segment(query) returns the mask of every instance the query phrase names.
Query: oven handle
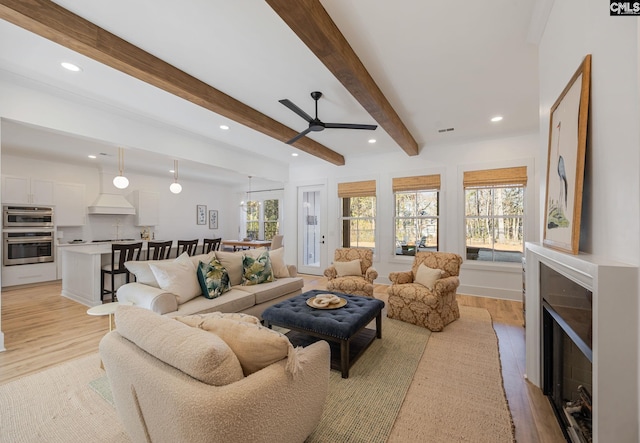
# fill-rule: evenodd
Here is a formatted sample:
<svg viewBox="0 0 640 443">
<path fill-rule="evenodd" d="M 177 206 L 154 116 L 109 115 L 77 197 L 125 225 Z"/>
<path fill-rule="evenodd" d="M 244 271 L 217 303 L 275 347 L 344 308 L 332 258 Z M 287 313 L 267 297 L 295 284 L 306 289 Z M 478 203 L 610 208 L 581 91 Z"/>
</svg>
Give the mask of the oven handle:
<svg viewBox="0 0 640 443">
<path fill-rule="evenodd" d="M 8 209 L 10 210 L 5 210 L 5 213 L 9 215 L 33 215 L 40 216 L 53 215 L 53 211 L 51 210 L 32 211 L 24 210 L 14 210 Z"/>
<path fill-rule="evenodd" d="M 51 237 L 43 237 L 35 239 L 29 238 L 30 237 L 25 237 L 23 238 L 17 238 L 5 239 L 6 244 L 7 243 L 47 243 L 52 241 L 54 239 Z"/>
</svg>

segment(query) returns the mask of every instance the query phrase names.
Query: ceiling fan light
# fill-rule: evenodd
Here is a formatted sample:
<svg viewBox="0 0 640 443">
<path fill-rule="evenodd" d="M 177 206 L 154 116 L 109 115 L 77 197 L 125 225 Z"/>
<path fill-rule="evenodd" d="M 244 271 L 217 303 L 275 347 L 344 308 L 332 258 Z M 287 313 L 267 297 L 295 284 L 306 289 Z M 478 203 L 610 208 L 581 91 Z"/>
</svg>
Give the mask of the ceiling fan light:
<svg viewBox="0 0 640 443">
<path fill-rule="evenodd" d="M 114 176 L 113 182 L 114 186 L 119 189 L 123 189 L 127 188 L 129 184 L 129 180 L 124 176 L 123 175 L 119 175 L 115 177 Z"/>
<path fill-rule="evenodd" d="M 182 187 L 179 183 L 175 182 L 171 184 L 169 190 L 174 194 L 178 194 L 182 191 Z"/>
</svg>

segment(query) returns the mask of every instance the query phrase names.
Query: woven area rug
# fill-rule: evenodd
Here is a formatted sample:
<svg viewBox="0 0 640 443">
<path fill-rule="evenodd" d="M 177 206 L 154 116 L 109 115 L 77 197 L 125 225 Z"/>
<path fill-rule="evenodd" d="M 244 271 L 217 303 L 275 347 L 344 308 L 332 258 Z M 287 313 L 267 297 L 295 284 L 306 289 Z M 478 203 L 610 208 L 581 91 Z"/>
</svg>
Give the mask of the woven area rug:
<svg viewBox="0 0 640 443">
<path fill-rule="evenodd" d="M 432 334 L 411 386 L 400 411 L 389 439 L 389 443 L 422 442 L 427 443 L 454 442 L 495 443 L 515 441 L 513 422 L 504 391 L 497 337 L 488 312 L 484 309 L 460 306 L 461 318 L 445 327 L 443 332 Z"/>
<path fill-rule="evenodd" d="M 512 421 L 503 390 L 496 336 L 488 313 L 482 309 L 461 307 L 461 319 L 448 326 L 444 332 L 431 334 L 425 329 L 387 318 L 383 319 L 383 339 L 375 341 L 351 369 L 349 379 L 342 379 L 338 371 L 331 371 L 330 392 L 321 424 L 309 438 L 307 443 L 360 442 L 495 442 L 513 441 Z M 129 442 L 120 424 L 114 408 L 109 402 L 110 392 L 97 353 L 5 384 L 0 386 L 0 442 Z"/>
</svg>

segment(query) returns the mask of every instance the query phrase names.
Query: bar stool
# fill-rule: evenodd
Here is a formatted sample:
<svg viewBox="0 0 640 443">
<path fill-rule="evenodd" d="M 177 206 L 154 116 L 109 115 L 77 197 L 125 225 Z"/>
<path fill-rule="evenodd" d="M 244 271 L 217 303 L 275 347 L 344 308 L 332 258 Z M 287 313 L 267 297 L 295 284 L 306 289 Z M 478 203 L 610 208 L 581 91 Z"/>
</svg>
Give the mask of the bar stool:
<svg viewBox="0 0 640 443">
<path fill-rule="evenodd" d="M 190 256 L 192 256 L 196 253 L 196 249 L 198 241 L 198 239 L 193 240 L 177 240 L 177 252 L 176 256 L 178 256 L 185 252 Z"/>
<path fill-rule="evenodd" d="M 222 239 L 223 238 L 205 239 L 207 238 L 203 239 L 203 245 L 202 254 L 206 254 L 212 251 L 216 251 L 220 250 L 220 247 Z"/>
<path fill-rule="evenodd" d="M 110 293 L 112 303 L 115 299 L 115 275 L 120 274 L 126 274 L 126 282 L 129 284 L 130 274 L 124 265 L 125 262 L 130 261 L 139 261 L 142 247 L 142 242 L 141 242 L 127 244 L 117 243 L 112 244 L 111 265 L 106 265 L 102 267 L 101 274 L 101 300 L 104 301 L 104 295 Z M 105 274 L 111 275 L 111 290 L 105 290 L 104 283 Z M 118 260 L 116 264 L 116 255 L 118 255 Z"/>
<path fill-rule="evenodd" d="M 147 260 L 163 260 L 168 259 L 170 254 L 173 241 L 171 240 L 162 242 L 150 241 L 147 244 Z"/>
</svg>

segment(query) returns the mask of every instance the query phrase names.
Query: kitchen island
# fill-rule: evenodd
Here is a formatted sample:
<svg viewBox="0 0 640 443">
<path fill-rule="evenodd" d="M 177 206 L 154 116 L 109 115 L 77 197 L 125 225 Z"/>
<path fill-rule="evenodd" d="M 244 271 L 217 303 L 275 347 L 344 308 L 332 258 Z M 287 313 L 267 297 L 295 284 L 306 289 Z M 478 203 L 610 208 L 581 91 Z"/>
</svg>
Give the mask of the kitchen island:
<svg viewBox="0 0 640 443">
<path fill-rule="evenodd" d="M 111 262 L 111 243 L 89 243 L 91 244 L 73 245 L 65 246 L 61 248 L 62 274 L 62 296 L 66 297 L 90 307 L 96 306 L 102 303 L 100 294 L 101 270 L 102 266 Z M 124 277 L 122 274 L 117 277 Z"/>
</svg>

